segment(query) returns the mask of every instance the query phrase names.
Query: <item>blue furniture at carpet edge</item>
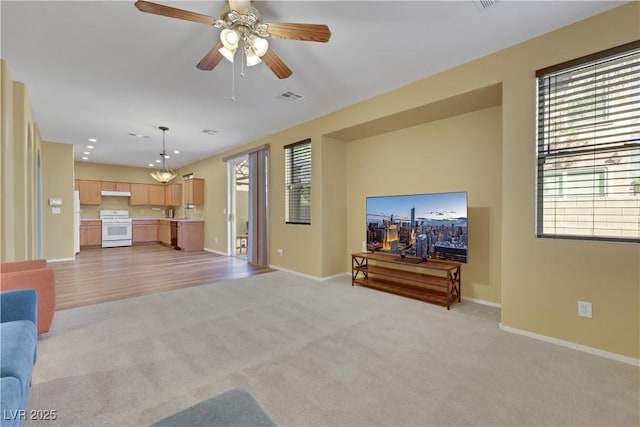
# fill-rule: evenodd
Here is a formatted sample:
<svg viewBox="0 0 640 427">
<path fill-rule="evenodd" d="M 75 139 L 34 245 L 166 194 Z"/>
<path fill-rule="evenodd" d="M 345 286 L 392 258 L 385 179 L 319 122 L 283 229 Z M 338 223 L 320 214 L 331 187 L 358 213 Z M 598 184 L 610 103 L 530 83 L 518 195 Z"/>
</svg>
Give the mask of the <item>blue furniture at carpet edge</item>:
<svg viewBox="0 0 640 427">
<path fill-rule="evenodd" d="M 33 368 L 36 360 L 37 338 L 37 292 L 33 289 L 21 289 L 0 292 L 0 427 L 20 427 L 23 421 Z"/>
</svg>

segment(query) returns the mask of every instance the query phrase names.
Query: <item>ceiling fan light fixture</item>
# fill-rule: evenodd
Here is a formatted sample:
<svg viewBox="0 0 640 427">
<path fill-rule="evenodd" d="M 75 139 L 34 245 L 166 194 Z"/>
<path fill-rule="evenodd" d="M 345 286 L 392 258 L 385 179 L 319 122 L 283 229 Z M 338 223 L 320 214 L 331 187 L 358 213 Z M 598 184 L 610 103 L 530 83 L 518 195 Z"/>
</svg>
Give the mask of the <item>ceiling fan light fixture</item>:
<svg viewBox="0 0 640 427">
<path fill-rule="evenodd" d="M 246 64 L 248 66 L 254 66 L 262 62 L 262 61 L 259 56 L 255 53 L 253 49 L 248 46 L 245 48 Z"/>
<path fill-rule="evenodd" d="M 221 41 L 226 48 L 230 50 L 233 50 L 237 49 L 240 37 L 238 33 L 235 29 L 225 29 L 221 31 L 220 38 Z"/>
<path fill-rule="evenodd" d="M 262 57 L 267 51 L 269 49 L 269 45 L 267 40 L 263 38 L 257 37 L 253 37 L 252 44 L 252 48 L 255 53 L 258 57 Z"/>
<path fill-rule="evenodd" d="M 222 56 L 232 63 L 234 62 L 234 58 L 236 51 L 236 49 L 230 50 L 223 46 L 219 49 L 218 50 Z"/>
<path fill-rule="evenodd" d="M 233 64 L 235 54 L 238 47 L 240 37 L 238 33 L 235 29 L 223 29 L 220 34 L 220 39 L 223 45 L 224 46 L 217 50 L 229 61 Z"/>
<path fill-rule="evenodd" d="M 159 128 L 163 133 L 163 150 L 160 154 L 161 158 L 161 166 L 162 167 L 149 174 L 153 179 L 161 183 L 168 183 L 177 176 L 177 173 L 172 170 L 169 166 L 167 160 L 168 157 L 166 153 L 165 144 L 165 132 L 170 129 L 164 126 L 160 126 Z"/>
</svg>

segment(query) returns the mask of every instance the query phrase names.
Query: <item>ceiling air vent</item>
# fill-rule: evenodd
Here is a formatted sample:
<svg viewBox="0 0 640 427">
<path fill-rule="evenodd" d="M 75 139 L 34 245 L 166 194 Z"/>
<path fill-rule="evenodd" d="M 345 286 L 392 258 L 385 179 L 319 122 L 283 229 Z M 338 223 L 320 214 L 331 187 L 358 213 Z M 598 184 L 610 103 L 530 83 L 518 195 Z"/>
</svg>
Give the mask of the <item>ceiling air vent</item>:
<svg viewBox="0 0 640 427">
<path fill-rule="evenodd" d="M 295 102 L 300 100 L 304 98 L 304 96 L 290 91 L 287 91 L 278 96 L 278 98 L 284 100 L 288 102 Z"/>
<path fill-rule="evenodd" d="M 210 135 L 215 135 L 219 132 L 217 130 L 209 129 L 204 129 L 200 132 Z"/>
<path fill-rule="evenodd" d="M 495 5 L 498 0 L 473 0 L 473 2 L 476 7 L 479 11 L 483 11 L 489 8 L 494 5 Z"/>
<path fill-rule="evenodd" d="M 128 135 L 133 137 L 140 138 L 149 139 L 150 137 L 150 136 L 139 134 L 134 133 L 130 132 L 132 133 L 128 133 Z"/>
</svg>

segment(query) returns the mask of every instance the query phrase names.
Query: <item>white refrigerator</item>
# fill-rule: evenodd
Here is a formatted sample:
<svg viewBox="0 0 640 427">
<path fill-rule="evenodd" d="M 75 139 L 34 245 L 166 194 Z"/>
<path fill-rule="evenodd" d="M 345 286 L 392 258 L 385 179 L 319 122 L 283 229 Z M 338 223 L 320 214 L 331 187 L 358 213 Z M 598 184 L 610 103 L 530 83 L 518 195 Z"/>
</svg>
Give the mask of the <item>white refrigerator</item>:
<svg viewBox="0 0 640 427">
<path fill-rule="evenodd" d="M 80 251 L 80 204 L 79 191 L 74 191 L 73 213 L 74 247 L 74 254 L 78 254 Z"/>
</svg>

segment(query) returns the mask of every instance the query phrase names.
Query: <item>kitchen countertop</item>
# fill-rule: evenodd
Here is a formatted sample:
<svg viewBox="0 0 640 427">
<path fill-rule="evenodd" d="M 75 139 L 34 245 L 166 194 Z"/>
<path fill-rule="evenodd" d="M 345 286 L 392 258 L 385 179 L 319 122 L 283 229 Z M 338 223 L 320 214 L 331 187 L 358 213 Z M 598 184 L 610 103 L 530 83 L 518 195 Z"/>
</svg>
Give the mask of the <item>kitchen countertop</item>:
<svg viewBox="0 0 640 427">
<path fill-rule="evenodd" d="M 130 218 L 134 221 L 139 220 L 150 220 L 169 221 L 190 222 L 200 222 L 205 220 L 202 218 L 143 218 L 137 217 L 139 218 Z"/>
<path fill-rule="evenodd" d="M 202 222 L 205 220 L 202 218 L 152 218 L 137 217 L 131 218 L 133 222 L 134 221 L 152 221 L 156 220 L 163 221 L 168 221 L 191 222 Z M 101 218 L 81 218 L 81 222 L 84 221 L 101 221 Z"/>
</svg>

